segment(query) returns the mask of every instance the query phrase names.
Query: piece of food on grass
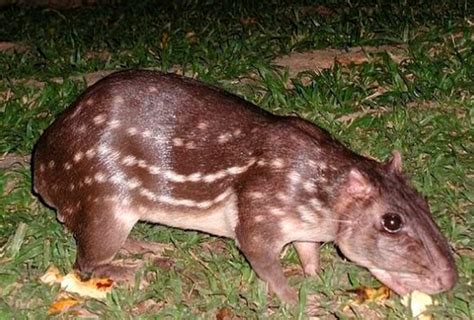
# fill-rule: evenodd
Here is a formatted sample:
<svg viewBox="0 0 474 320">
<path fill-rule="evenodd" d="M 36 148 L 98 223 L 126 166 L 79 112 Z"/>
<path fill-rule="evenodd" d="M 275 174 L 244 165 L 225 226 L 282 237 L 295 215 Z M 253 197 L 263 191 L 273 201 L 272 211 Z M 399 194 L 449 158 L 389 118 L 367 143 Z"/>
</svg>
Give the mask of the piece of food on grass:
<svg viewBox="0 0 474 320">
<path fill-rule="evenodd" d="M 71 272 L 65 276 L 61 282 L 61 286 L 65 291 L 79 294 L 80 296 L 89 297 L 97 299 L 105 299 L 107 294 L 112 290 L 113 280 L 106 278 L 93 278 L 89 280 L 85 281 L 81 281 L 77 274 L 75 272 Z"/>
<path fill-rule="evenodd" d="M 113 285 L 113 280 L 106 278 L 93 278 L 83 282 L 75 272 L 71 272 L 64 276 L 63 277 L 57 267 L 51 266 L 47 271 L 40 279 L 43 282 L 49 284 L 60 283 L 62 289 L 68 292 L 77 294 L 84 297 L 89 297 L 97 299 L 105 299 L 107 293 L 111 292 Z"/>
<path fill-rule="evenodd" d="M 361 304 L 369 302 L 382 302 L 390 298 L 391 291 L 387 286 L 383 286 L 376 288 L 362 286 L 352 290 L 348 291 L 358 294 L 356 298 L 350 301 L 350 303 Z"/>
<path fill-rule="evenodd" d="M 348 291 L 352 293 L 356 293 L 356 298 L 349 300 L 347 304 L 343 309 L 343 311 L 347 311 L 353 307 L 358 306 L 365 305 L 372 302 L 380 305 L 384 304 L 386 300 L 390 298 L 391 290 L 387 287 L 382 285 L 382 287 L 374 288 L 363 286 Z"/>
<path fill-rule="evenodd" d="M 69 311 L 72 308 L 78 305 L 82 302 L 80 299 L 75 297 L 68 294 L 60 294 L 53 303 L 52 303 L 48 309 L 48 315 L 54 315 Z"/>
<path fill-rule="evenodd" d="M 63 276 L 59 270 L 56 266 L 50 266 L 46 272 L 40 279 L 43 283 L 50 284 L 59 283 L 62 281 L 63 277 Z"/>
<path fill-rule="evenodd" d="M 431 296 L 425 293 L 415 290 L 409 294 L 402 297 L 402 304 L 410 308 L 413 317 L 418 320 L 431 320 L 432 316 L 426 313 L 428 307 L 433 304 L 433 300 Z"/>
</svg>

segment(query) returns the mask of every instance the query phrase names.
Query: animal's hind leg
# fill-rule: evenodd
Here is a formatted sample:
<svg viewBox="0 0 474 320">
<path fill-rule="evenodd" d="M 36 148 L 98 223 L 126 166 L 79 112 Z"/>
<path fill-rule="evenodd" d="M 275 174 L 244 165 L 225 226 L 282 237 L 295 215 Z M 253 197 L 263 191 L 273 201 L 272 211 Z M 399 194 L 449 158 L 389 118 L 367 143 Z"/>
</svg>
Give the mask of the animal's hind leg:
<svg viewBox="0 0 474 320">
<path fill-rule="evenodd" d="M 111 264 L 114 257 L 125 242 L 132 228 L 137 221 L 130 212 L 123 212 L 112 205 L 99 204 L 81 212 L 76 213 L 74 225 L 72 229 L 76 240 L 77 248 L 77 255 L 74 268 L 80 270 L 81 278 L 85 279 L 91 276 L 107 276 L 117 281 L 129 280 L 136 270 L 129 267 L 121 266 Z"/>
</svg>

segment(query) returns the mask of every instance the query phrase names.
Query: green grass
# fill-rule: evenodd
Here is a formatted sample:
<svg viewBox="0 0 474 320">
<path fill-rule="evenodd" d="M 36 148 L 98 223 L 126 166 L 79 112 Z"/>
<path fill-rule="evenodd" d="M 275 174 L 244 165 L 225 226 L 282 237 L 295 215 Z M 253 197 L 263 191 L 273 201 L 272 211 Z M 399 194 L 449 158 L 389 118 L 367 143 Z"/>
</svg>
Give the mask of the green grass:
<svg viewBox="0 0 474 320">
<path fill-rule="evenodd" d="M 406 170 L 419 190 L 428 197 L 435 218 L 455 251 L 461 279 L 453 291 L 436 296 L 440 304 L 434 309 L 437 319 L 473 319 L 474 238 L 473 193 L 474 52 L 473 7 L 468 1 L 327 1 L 322 3 L 333 12 L 328 17 L 307 9 L 313 5 L 308 1 L 267 1 L 256 4 L 250 1 L 186 1 L 123 3 L 108 7 L 67 10 L 0 8 L 0 40 L 23 43 L 30 49 L 19 53 L 0 53 L 0 153 L 29 154 L 41 133 L 53 120 L 84 88 L 84 83 L 73 78 L 88 72 L 129 68 L 179 69 L 208 83 L 216 84 L 278 114 L 296 113 L 324 127 L 353 149 L 363 154 L 384 160 L 393 148 L 402 151 Z M 351 296 L 346 290 L 377 283 L 368 272 L 340 258 L 331 244 L 324 245 L 322 256 L 324 271 L 315 278 L 290 277 L 291 284 L 301 289 L 302 305 L 292 308 L 281 306 L 276 299 L 267 301 L 264 285 L 258 280 L 232 241 L 148 224 L 138 224 L 133 231 L 134 237 L 172 244 L 175 248 L 164 255 L 175 263 L 164 269 L 149 264 L 141 275 L 158 274 L 147 289 L 119 288 L 104 302 L 89 300 L 82 306 L 103 318 L 175 318 L 180 319 L 213 318 L 226 307 L 236 317 L 245 319 L 268 318 L 276 319 L 305 318 L 313 314 L 325 318 L 350 318 L 343 308 Z M 71 269 L 75 253 L 74 241 L 50 211 L 31 195 L 30 167 L 19 165 L 0 170 L 0 319 L 46 318 L 48 309 L 59 289 L 42 284 L 38 279 L 52 263 L 65 272 Z M 289 74 L 270 63 L 275 57 L 293 52 L 332 47 L 340 48 L 379 44 L 407 44 L 409 57 L 397 65 L 386 53 L 374 61 L 358 65 L 340 66 L 319 73 L 309 72 L 303 76 L 310 82 L 289 78 Z M 372 312 L 383 318 L 404 319 L 410 315 L 395 297 L 384 306 L 370 305 Z M 282 261 L 287 268 L 295 267 L 298 260 L 293 250 L 288 250 Z M 304 304 L 317 296 L 319 308 L 303 313 Z M 350 121 L 342 121 L 343 117 L 362 110 L 371 111 Z M 368 311 L 355 310 L 353 317 L 364 319 Z M 43 87 L 29 85 L 31 79 L 43 82 Z M 160 305 L 147 308 L 145 302 L 150 300 Z M 384 90 L 380 96 L 371 96 L 379 87 Z M 253 77 L 251 82 L 237 81 L 244 77 Z M 254 23 L 241 23 L 248 18 L 254 18 Z"/>
</svg>

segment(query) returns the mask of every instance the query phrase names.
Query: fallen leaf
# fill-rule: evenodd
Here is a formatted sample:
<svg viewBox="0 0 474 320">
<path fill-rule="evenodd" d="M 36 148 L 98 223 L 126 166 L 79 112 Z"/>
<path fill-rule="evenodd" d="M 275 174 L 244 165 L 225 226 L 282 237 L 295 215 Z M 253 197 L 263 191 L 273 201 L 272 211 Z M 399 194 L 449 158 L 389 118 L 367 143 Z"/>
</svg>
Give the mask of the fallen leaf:
<svg viewBox="0 0 474 320">
<path fill-rule="evenodd" d="M 21 53 L 26 51 L 30 48 L 26 46 L 21 44 L 9 42 L 0 42 L 0 52 L 16 52 Z"/>
<path fill-rule="evenodd" d="M 0 169 L 7 169 L 11 167 L 16 164 L 24 165 L 28 164 L 32 156 L 28 155 L 20 155 L 12 153 L 8 153 L 6 154 L 0 155 Z"/>
<path fill-rule="evenodd" d="M 392 58 L 395 62 L 399 63 L 406 58 L 406 46 L 387 46 L 372 47 L 368 46 L 347 48 L 346 50 L 330 48 L 299 53 L 295 53 L 277 58 L 272 62 L 276 65 L 288 68 L 291 77 L 292 77 L 303 71 L 314 71 L 318 72 L 322 70 L 332 68 L 336 62 L 345 65 L 353 63 L 357 65 L 370 60 L 370 55 L 385 52 L 389 53 Z"/>
</svg>

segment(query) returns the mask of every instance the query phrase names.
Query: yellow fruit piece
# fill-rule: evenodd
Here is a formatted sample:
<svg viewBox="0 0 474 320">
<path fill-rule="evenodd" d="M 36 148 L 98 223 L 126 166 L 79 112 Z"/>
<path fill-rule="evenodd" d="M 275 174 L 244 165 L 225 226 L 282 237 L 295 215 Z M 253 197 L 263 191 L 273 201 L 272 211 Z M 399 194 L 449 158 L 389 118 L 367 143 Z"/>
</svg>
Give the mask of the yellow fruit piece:
<svg viewBox="0 0 474 320">
<path fill-rule="evenodd" d="M 343 312 L 349 310 L 352 306 L 363 305 L 372 302 L 376 303 L 382 306 L 388 298 L 389 299 L 391 294 L 391 290 L 386 286 L 382 286 L 378 288 L 373 288 L 362 286 L 348 292 L 356 293 L 357 297 L 348 301 L 347 305 L 343 308 Z"/>
<path fill-rule="evenodd" d="M 48 315 L 53 315 L 68 311 L 71 308 L 77 305 L 81 302 L 80 300 L 73 297 L 67 296 L 66 297 L 60 298 L 53 302 L 49 308 L 48 311 Z"/>
<path fill-rule="evenodd" d="M 81 296 L 89 297 L 97 299 L 105 299 L 107 294 L 111 291 L 113 284 L 113 280 L 106 278 L 93 278 L 89 280 L 85 281 L 81 281 L 77 274 L 75 272 L 71 272 L 65 276 L 61 282 L 61 286 L 65 291 L 78 294 Z"/>
<path fill-rule="evenodd" d="M 357 304 L 361 304 L 369 302 L 382 302 L 390 298 L 390 294 L 391 292 L 389 288 L 385 286 L 382 286 L 378 288 L 372 288 L 363 286 L 351 291 L 356 293 L 357 297 L 353 302 Z"/>
<path fill-rule="evenodd" d="M 108 278 L 93 278 L 83 282 L 75 272 L 71 272 L 64 276 L 62 275 L 57 267 L 51 266 L 40 279 L 43 283 L 50 284 L 60 283 L 62 289 L 67 292 L 76 293 L 81 296 L 94 298 L 97 299 L 105 299 L 108 292 L 111 292 L 114 281 Z"/>
<path fill-rule="evenodd" d="M 422 292 L 415 290 L 409 294 L 402 297 L 402 304 L 408 307 L 409 306 L 413 317 L 418 320 L 431 320 L 433 319 L 432 315 L 426 313 L 428 307 L 433 304 L 433 300 L 431 296 Z"/>
<path fill-rule="evenodd" d="M 59 283 L 62 281 L 63 277 L 57 267 L 53 265 L 54 266 L 50 266 L 46 272 L 40 279 L 43 283 L 50 284 Z"/>
</svg>

